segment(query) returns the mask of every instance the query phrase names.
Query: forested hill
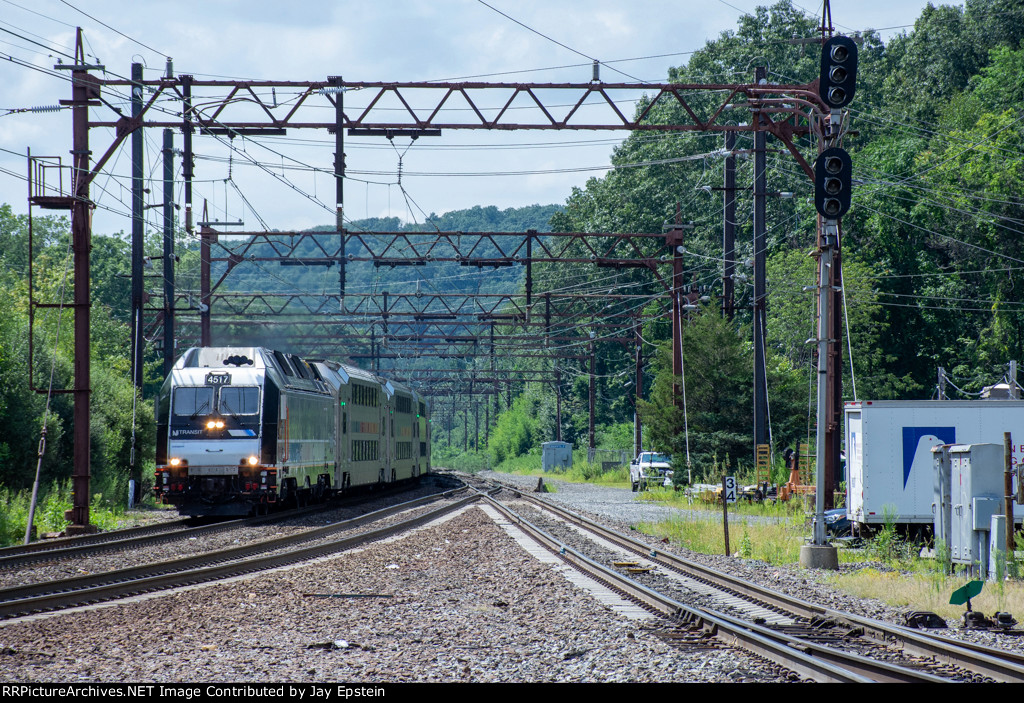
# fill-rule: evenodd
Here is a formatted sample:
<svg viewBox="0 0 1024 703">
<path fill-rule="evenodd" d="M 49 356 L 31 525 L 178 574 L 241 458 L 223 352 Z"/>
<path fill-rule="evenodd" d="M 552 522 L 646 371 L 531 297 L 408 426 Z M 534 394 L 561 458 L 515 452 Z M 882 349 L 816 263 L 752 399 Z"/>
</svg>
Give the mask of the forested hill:
<svg viewBox="0 0 1024 703">
<path fill-rule="evenodd" d="M 473 232 L 525 232 L 532 229 L 541 232 L 550 232 L 550 219 L 563 208 L 558 205 L 536 205 L 500 210 L 495 206 L 475 206 L 469 209 L 455 210 L 439 215 L 431 213 L 424 222 L 405 223 L 396 217 L 362 219 L 353 221 L 349 226 L 349 230 L 354 232 L 365 231 L 450 231 Z M 334 231 L 333 224 L 314 228 L 313 231 Z"/>
</svg>

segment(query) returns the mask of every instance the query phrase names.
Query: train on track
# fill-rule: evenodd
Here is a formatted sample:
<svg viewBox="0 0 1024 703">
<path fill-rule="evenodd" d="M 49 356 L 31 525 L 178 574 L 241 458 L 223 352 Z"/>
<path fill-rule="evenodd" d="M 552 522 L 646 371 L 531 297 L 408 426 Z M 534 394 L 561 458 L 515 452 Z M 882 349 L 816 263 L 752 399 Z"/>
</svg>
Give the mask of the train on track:
<svg viewBox="0 0 1024 703">
<path fill-rule="evenodd" d="M 185 352 L 175 363 L 157 398 L 156 494 L 163 503 L 176 506 L 181 515 L 199 516 L 260 514 L 279 507 L 295 507 L 363 487 L 373 487 L 414 480 L 430 471 L 430 430 L 428 401 L 413 390 L 361 369 L 332 361 L 313 359 L 260 347 L 194 347 Z"/>
</svg>

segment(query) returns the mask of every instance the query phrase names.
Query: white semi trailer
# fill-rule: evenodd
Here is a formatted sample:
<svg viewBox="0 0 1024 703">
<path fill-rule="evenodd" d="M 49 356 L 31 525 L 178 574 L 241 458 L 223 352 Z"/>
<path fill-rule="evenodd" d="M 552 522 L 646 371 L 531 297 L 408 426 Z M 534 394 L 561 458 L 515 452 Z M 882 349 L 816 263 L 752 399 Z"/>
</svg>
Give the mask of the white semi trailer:
<svg viewBox="0 0 1024 703">
<path fill-rule="evenodd" d="M 945 444 L 1004 443 L 1004 432 L 1011 432 L 1013 465 L 1015 469 L 1024 459 L 1024 400 L 981 400 L 973 401 L 930 400 L 926 401 L 857 401 L 845 403 L 846 446 L 847 513 L 852 523 L 864 530 L 876 529 L 889 520 L 912 529 L 924 528 L 933 524 L 935 496 L 932 446 Z M 1013 511 L 1019 516 L 1023 508 L 1016 506 Z"/>
</svg>

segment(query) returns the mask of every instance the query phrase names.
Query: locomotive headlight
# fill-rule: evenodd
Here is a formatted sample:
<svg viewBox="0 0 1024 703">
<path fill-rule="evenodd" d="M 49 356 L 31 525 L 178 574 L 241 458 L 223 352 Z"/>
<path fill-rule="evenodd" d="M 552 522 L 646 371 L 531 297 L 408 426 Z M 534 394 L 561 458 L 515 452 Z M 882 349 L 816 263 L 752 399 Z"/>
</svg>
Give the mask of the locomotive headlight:
<svg viewBox="0 0 1024 703">
<path fill-rule="evenodd" d="M 259 459 L 257 456 L 253 455 L 248 457 L 248 461 L 249 465 L 254 466 L 255 466 L 259 463 Z"/>
<path fill-rule="evenodd" d="M 210 419 L 206 424 L 207 429 L 211 430 L 216 429 L 222 429 L 224 426 L 224 420 L 216 420 Z"/>
<path fill-rule="evenodd" d="M 171 458 L 169 463 L 173 466 L 177 467 L 177 466 L 181 465 L 181 459 L 179 458 Z"/>
</svg>

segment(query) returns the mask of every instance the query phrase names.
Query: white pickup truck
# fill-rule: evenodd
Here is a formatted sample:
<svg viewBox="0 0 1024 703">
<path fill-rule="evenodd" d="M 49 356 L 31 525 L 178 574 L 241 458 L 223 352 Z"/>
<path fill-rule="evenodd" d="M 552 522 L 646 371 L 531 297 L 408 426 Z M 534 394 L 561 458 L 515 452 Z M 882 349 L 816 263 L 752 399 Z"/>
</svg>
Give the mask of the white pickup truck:
<svg viewBox="0 0 1024 703">
<path fill-rule="evenodd" d="M 673 477 L 674 473 L 671 466 L 671 456 L 655 452 L 642 452 L 630 463 L 630 477 L 633 491 L 635 492 L 646 489 L 653 485 L 659 485 L 669 487 L 673 486 Z"/>
</svg>

